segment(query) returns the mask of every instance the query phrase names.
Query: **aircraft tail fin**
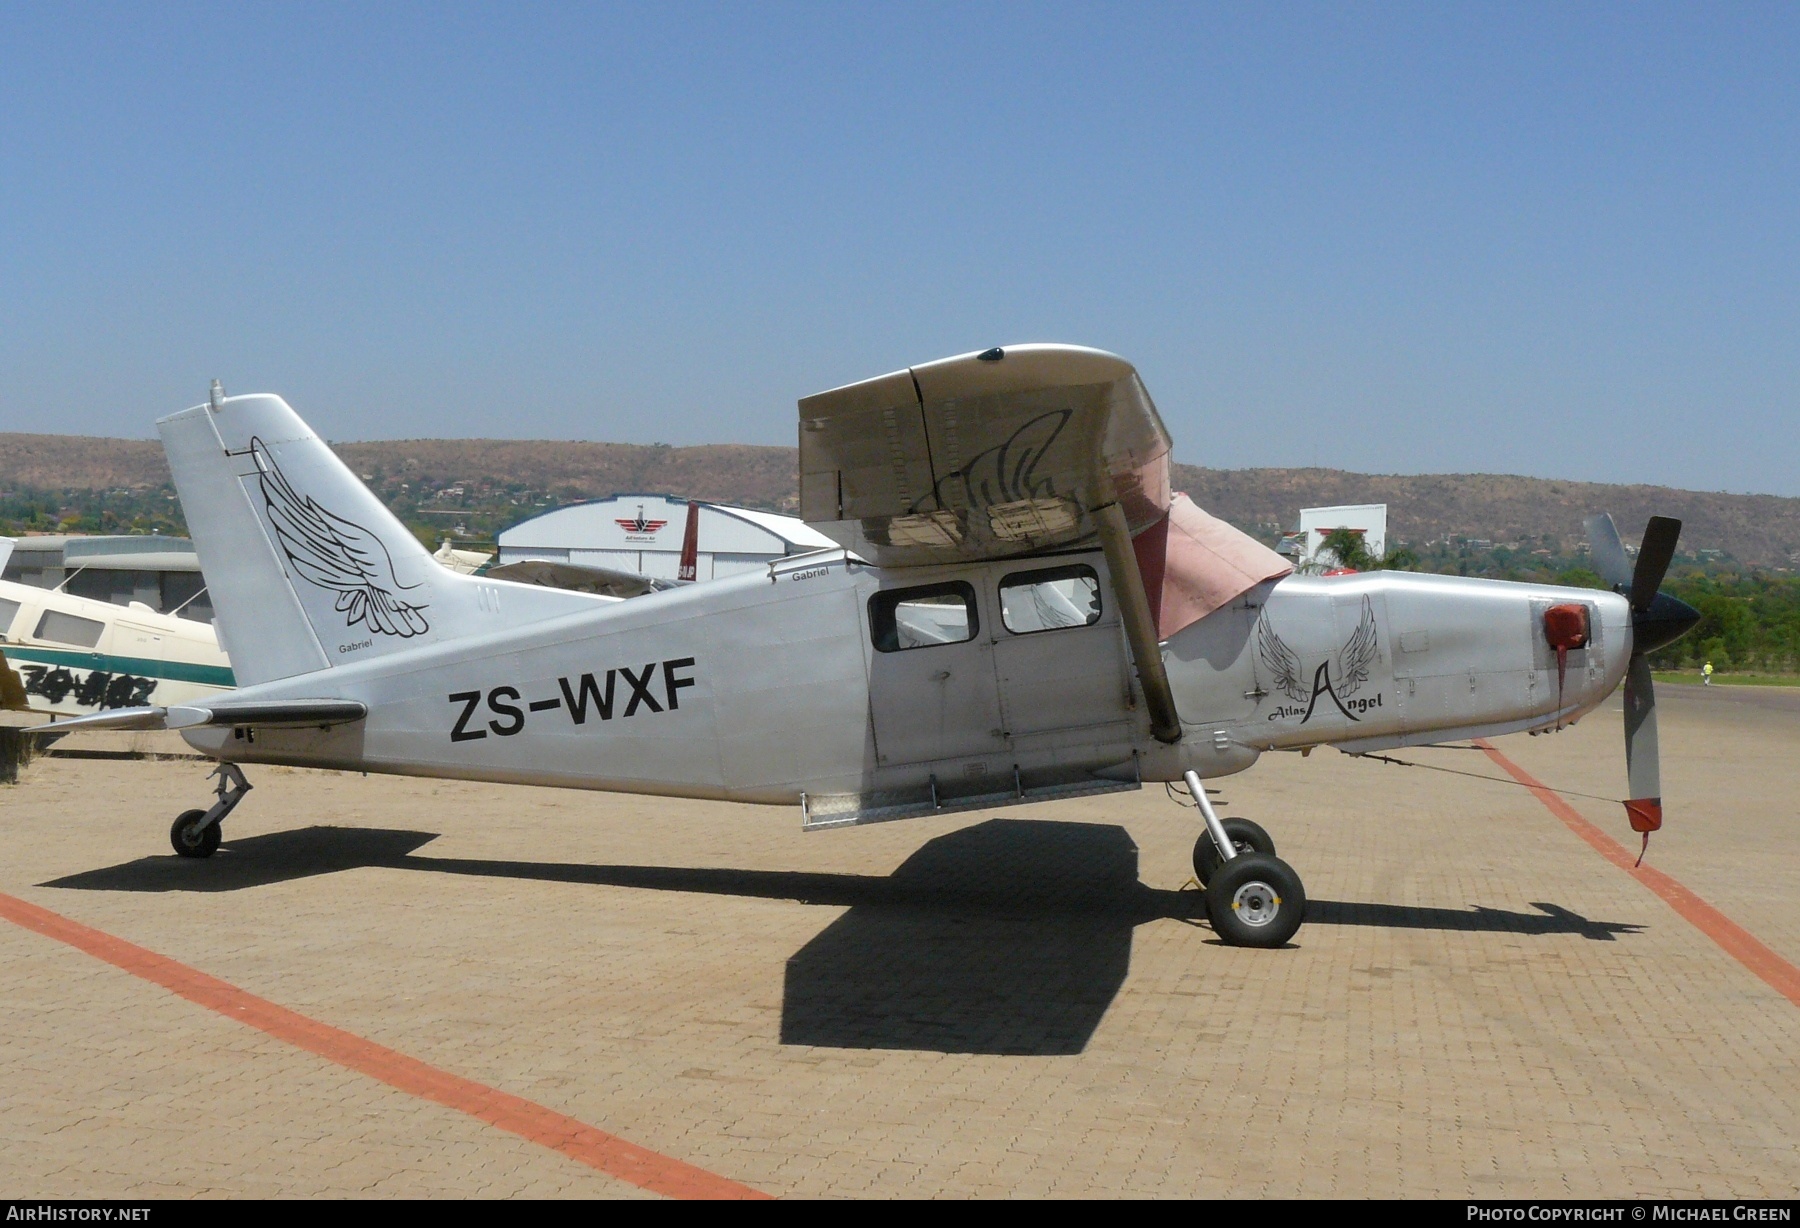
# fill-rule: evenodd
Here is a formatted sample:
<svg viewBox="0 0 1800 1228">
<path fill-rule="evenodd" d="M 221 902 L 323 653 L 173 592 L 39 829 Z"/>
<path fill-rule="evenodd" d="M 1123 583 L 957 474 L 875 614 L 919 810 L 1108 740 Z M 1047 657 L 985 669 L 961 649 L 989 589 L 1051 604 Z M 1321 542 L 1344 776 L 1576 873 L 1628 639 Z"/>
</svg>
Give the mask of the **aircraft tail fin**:
<svg viewBox="0 0 1800 1228">
<path fill-rule="evenodd" d="M 211 402 L 161 419 L 158 426 L 211 596 L 219 633 L 240 685 L 251 685 L 591 607 L 597 599 L 581 594 L 518 586 L 454 573 L 443 567 L 279 396 L 216 396 Z"/>
<path fill-rule="evenodd" d="M 700 506 L 697 501 L 689 500 L 683 542 L 679 559 L 677 580 L 685 582 L 694 582 L 697 575 L 698 531 L 700 515 Z"/>
</svg>

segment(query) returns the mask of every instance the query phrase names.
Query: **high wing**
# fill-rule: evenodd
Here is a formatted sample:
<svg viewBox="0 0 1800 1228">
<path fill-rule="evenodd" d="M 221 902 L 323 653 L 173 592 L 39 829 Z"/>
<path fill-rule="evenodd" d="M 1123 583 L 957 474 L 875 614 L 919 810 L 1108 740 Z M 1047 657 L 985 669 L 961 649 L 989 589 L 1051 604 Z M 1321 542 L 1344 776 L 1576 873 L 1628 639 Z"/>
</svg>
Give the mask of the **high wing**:
<svg viewBox="0 0 1800 1228">
<path fill-rule="evenodd" d="M 1377 630 L 1370 599 L 1364 595 L 1358 627 L 1336 655 L 1334 685 L 1337 695 L 1346 698 L 1354 694 L 1369 677 L 1378 654 Z"/>
<path fill-rule="evenodd" d="M 336 609 L 346 615 L 347 624 L 365 623 L 371 630 L 404 638 L 424 633 L 429 625 L 419 612 L 426 607 L 400 599 L 392 561 L 385 545 L 372 531 L 333 513 L 292 487 L 259 437 L 251 440 L 251 452 L 260 473 L 260 485 L 272 528 L 291 566 L 307 581 L 337 592 Z"/>
<path fill-rule="evenodd" d="M 801 517 L 854 551 L 885 567 L 1001 558 L 1094 539 L 1099 531 L 1095 512 L 1118 503 L 1133 534 L 1156 522 L 1169 510 L 1169 437 L 1134 367 L 1114 355 L 1085 347 L 1040 344 L 1008 347 L 939 360 L 800 400 Z"/>
</svg>

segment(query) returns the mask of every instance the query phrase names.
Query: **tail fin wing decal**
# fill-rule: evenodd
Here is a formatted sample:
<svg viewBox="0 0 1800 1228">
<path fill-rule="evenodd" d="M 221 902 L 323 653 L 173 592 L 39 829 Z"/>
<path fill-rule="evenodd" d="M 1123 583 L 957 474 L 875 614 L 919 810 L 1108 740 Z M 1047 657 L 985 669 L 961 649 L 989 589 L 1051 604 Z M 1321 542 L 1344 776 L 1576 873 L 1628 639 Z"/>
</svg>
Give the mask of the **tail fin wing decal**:
<svg viewBox="0 0 1800 1228">
<path fill-rule="evenodd" d="M 337 594 L 333 607 L 345 615 L 347 627 L 361 623 L 374 633 L 406 638 L 423 634 L 431 628 L 422 612 L 427 606 L 400 598 L 398 591 L 419 588 L 419 584 L 403 585 L 396 579 L 391 552 L 373 531 L 331 511 L 293 488 L 261 439 L 253 436 L 250 447 L 259 472 L 260 489 L 276 540 L 294 570 L 302 579 Z"/>
<path fill-rule="evenodd" d="M 159 425 L 182 504 L 214 601 L 220 635 L 240 685 L 248 686 L 436 642 L 509 627 L 608 604 L 590 595 L 458 574 L 446 569 L 279 396 L 248 395 L 220 399 L 164 418 Z"/>
</svg>

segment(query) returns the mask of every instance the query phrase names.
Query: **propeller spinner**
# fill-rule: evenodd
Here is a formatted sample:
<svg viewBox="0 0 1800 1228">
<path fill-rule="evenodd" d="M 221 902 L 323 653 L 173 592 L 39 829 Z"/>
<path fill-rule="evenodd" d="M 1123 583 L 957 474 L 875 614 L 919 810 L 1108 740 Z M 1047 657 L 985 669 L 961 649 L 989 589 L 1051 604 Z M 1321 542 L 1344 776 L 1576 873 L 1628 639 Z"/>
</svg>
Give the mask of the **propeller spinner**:
<svg viewBox="0 0 1800 1228">
<path fill-rule="evenodd" d="M 1627 597 L 1632 612 L 1633 642 L 1624 686 L 1625 746 L 1630 800 L 1624 802 L 1633 830 L 1643 834 L 1646 849 L 1650 832 L 1660 829 L 1662 816 L 1655 692 L 1648 654 L 1682 636 L 1700 620 L 1697 610 L 1659 589 L 1674 555 L 1682 525 L 1678 519 L 1652 515 L 1646 527 L 1634 566 L 1630 563 L 1611 516 L 1603 513 L 1586 519 L 1592 557 L 1596 570 L 1616 591 Z"/>
</svg>

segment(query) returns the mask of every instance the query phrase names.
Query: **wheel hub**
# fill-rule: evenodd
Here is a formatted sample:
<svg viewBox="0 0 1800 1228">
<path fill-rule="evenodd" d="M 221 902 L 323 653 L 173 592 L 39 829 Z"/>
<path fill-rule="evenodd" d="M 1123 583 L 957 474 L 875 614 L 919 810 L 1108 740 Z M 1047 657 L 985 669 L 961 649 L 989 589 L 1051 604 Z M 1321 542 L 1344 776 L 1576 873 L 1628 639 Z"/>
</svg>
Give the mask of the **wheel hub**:
<svg viewBox="0 0 1800 1228">
<path fill-rule="evenodd" d="M 1253 881 L 1244 884 L 1237 889 L 1232 898 L 1231 907 L 1244 924 L 1255 927 L 1265 926 L 1273 922 L 1279 913 L 1282 901 L 1269 884 L 1259 881 Z"/>
</svg>

